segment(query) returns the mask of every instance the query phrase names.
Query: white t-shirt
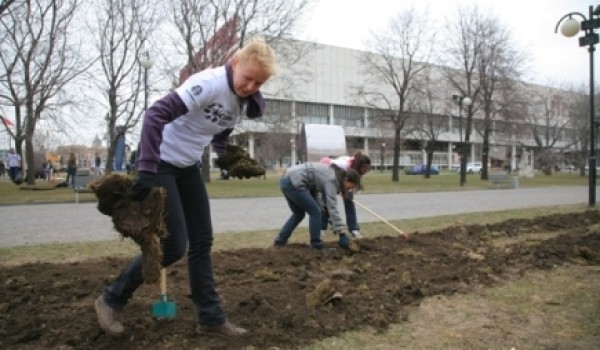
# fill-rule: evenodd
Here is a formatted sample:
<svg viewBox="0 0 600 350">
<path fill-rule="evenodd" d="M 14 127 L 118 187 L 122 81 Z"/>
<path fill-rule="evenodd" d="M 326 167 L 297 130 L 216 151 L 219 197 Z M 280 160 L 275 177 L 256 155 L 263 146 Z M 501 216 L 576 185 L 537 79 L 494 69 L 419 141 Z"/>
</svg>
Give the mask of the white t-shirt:
<svg viewBox="0 0 600 350">
<path fill-rule="evenodd" d="M 163 131 L 163 138 L 160 148 L 161 159 L 175 166 L 182 167 L 192 166 L 197 162 L 205 147 L 209 145 L 214 135 L 229 128 L 234 128 L 239 119 L 242 106 L 242 100 L 232 92 L 228 85 L 225 67 L 221 66 L 213 69 L 209 69 L 193 75 L 175 90 L 186 106 L 189 112 L 166 125 Z"/>
<path fill-rule="evenodd" d="M 330 157 L 325 157 L 320 160 L 320 163 L 325 164 L 334 164 L 341 169 L 345 171 L 349 169 L 351 164 L 355 157 L 351 156 L 340 156 L 333 159 L 329 158 Z"/>
<path fill-rule="evenodd" d="M 21 167 L 21 157 L 19 154 L 15 153 L 8 153 L 7 158 L 7 165 L 9 168 L 12 167 Z"/>
</svg>

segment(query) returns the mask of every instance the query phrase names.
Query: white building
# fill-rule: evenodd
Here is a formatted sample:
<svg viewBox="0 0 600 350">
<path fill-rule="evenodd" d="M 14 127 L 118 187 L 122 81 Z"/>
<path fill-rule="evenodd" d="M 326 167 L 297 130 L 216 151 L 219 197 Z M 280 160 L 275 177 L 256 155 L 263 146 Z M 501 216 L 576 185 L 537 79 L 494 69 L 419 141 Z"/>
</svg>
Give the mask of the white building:
<svg viewBox="0 0 600 350">
<path fill-rule="evenodd" d="M 287 139 L 279 145 L 280 150 L 287 149 L 283 166 L 294 162 L 298 150 L 297 138 L 301 123 L 340 125 L 344 127 L 349 155 L 360 149 L 370 155 L 375 166 L 380 166 L 382 160 L 386 168 L 392 164 L 393 129 L 375 125 L 373 115 L 377 110 L 366 107 L 353 91 L 355 87 L 365 81 L 364 67 L 360 59 L 364 52 L 343 48 L 311 43 L 304 43 L 313 46 L 313 50 L 296 65 L 288 67 L 285 62 L 280 62 L 278 75 L 268 82 L 262 90 L 267 100 L 266 116 L 259 121 L 244 120 L 234 133 L 235 141 L 247 148 L 251 156 L 261 158 L 266 148 L 258 146 L 266 133 L 287 134 Z M 505 166 L 509 165 L 514 169 L 524 161 L 530 166 L 532 161 L 531 150 L 526 150 L 523 145 L 533 145 L 533 140 L 527 138 L 524 125 L 499 125 L 507 123 L 497 121 L 499 127 L 492 127 L 490 158 L 502 159 Z M 443 99 L 435 112 L 445 126 L 438 139 L 444 146 L 434 153 L 433 164 L 441 168 L 450 168 L 460 162 L 454 147 L 462 135 L 458 106 L 452 102 L 452 96 L 456 91 L 442 87 Z M 399 162 L 400 166 L 426 163 L 426 155 L 412 135 L 403 135 Z M 470 139 L 469 161 L 480 161 L 482 157 L 482 138 L 474 129 Z M 549 88 L 536 85 L 520 84 L 528 93 Z M 443 81 L 441 68 L 430 66 L 432 76 L 439 81 Z M 381 84 L 380 89 L 385 93 L 393 93 L 387 85 Z M 482 117 L 475 114 L 474 123 Z"/>
</svg>

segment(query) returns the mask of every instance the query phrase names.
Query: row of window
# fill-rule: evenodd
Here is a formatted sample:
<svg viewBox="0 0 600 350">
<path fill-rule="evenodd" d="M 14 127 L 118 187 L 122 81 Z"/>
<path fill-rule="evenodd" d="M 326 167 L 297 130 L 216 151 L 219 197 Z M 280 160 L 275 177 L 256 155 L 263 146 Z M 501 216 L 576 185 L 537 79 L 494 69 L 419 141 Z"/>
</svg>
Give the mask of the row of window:
<svg viewBox="0 0 600 350">
<path fill-rule="evenodd" d="M 267 99 L 266 104 L 265 116 L 268 118 L 286 119 L 291 120 L 291 116 L 294 115 L 302 122 L 308 124 L 330 124 L 330 115 L 333 115 L 334 123 L 336 125 L 352 127 L 365 127 L 365 118 L 369 118 L 372 124 L 376 122 L 380 124 L 374 126 L 382 128 L 391 127 L 382 124 L 381 120 L 386 118 L 381 118 L 383 113 L 388 113 L 390 111 L 350 106 L 332 105 L 321 103 L 317 103 L 271 99 Z M 522 138 L 530 134 L 527 126 L 522 124 L 521 125 L 508 123 L 503 121 L 494 121 L 493 132 L 498 136 L 502 136 L 508 139 L 521 137 Z M 444 131 L 450 131 L 450 122 L 447 116 L 439 115 L 440 122 L 436 124 L 444 128 Z M 452 116 L 452 126 L 453 132 L 459 133 L 460 121 L 457 116 Z M 482 120 L 474 120 L 474 129 L 479 130 L 483 129 Z M 545 134 L 547 131 L 545 126 L 538 126 L 538 134 Z M 415 125 L 426 121 L 420 119 L 411 121 Z M 559 135 L 558 140 L 562 140 L 565 136 L 564 132 Z M 295 113 L 292 112 L 295 107 Z"/>
<path fill-rule="evenodd" d="M 265 114 L 267 116 L 292 116 L 292 106 L 295 105 L 295 114 L 303 123 L 318 124 L 329 124 L 329 120 L 330 112 L 332 112 L 336 122 L 336 124 L 346 126 L 365 127 L 365 116 L 364 109 L 360 107 L 346 106 L 333 105 L 331 108 L 329 104 L 304 102 L 296 102 L 280 100 L 275 100 L 267 99 Z"/>
</svg>

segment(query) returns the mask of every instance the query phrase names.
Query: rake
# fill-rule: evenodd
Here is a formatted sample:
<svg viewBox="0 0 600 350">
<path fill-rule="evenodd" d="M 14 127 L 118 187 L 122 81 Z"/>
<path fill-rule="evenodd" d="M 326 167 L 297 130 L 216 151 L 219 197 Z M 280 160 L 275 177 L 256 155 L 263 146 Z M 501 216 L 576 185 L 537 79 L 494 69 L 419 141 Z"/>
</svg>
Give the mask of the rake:
<svg viewBox="0 0 600 350">
<path fill-rule="evenodd" d="M 358 205 L 365 210 L 382 221 L 395 230 L 402 236 L 405 238 L 409 238 L 409 235 L 394 225 L 378 214 L 374 212 L 356 200 L 354 198 L 353 202 Z"/>
</svg>

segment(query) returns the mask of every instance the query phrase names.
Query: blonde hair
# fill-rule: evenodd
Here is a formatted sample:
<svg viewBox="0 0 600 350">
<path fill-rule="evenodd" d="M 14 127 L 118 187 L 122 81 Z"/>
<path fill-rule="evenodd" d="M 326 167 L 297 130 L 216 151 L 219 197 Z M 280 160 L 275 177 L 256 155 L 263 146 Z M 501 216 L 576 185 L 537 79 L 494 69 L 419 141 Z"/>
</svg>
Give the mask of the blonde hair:
<svg viewBox="0 0 600 350">
<path fill-rule="evenodd" d="M 262 37 L 254 37 L 233 55 L 234 57 L 240 61 L 257 63 L 264 71 L 270 75 L 275 74 L 276 70 L 275 55 L 273 50 Z"/>
</svg>

